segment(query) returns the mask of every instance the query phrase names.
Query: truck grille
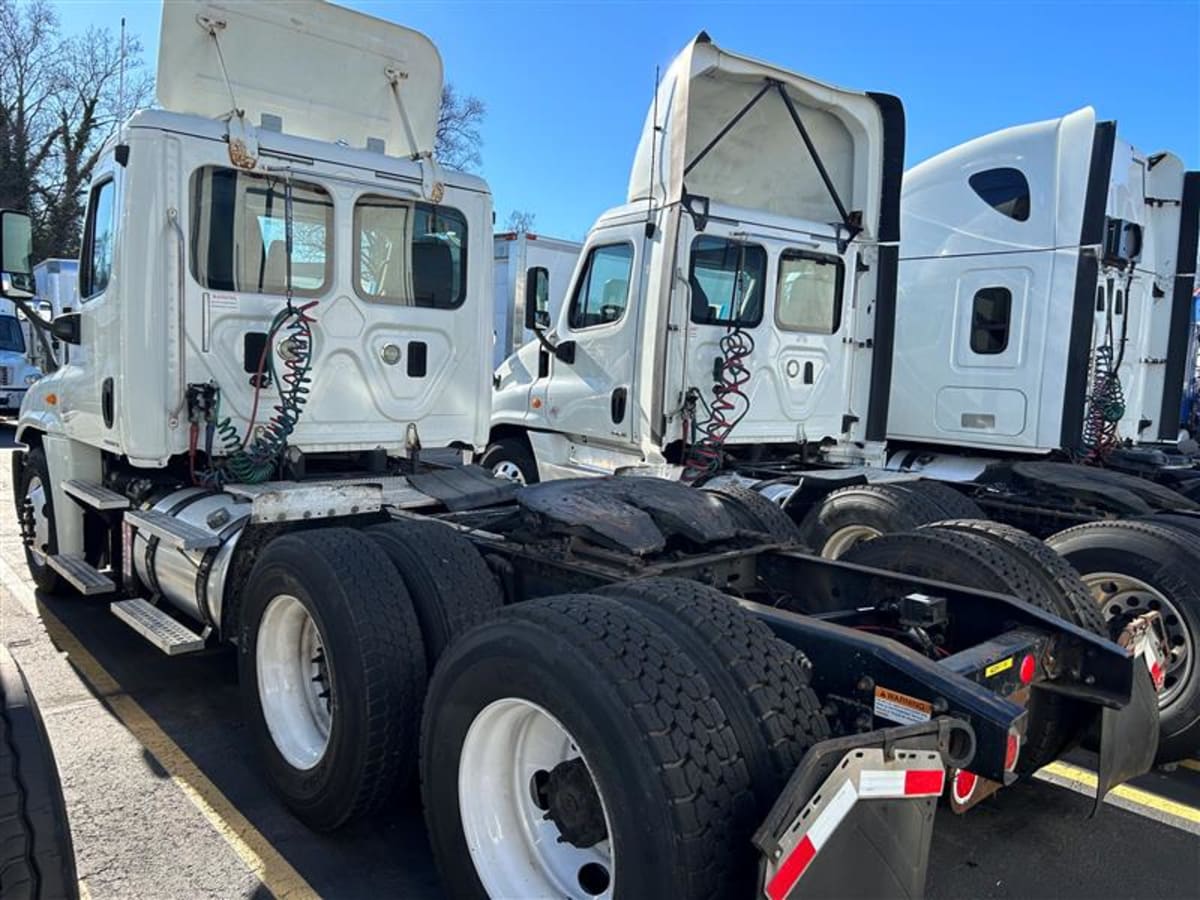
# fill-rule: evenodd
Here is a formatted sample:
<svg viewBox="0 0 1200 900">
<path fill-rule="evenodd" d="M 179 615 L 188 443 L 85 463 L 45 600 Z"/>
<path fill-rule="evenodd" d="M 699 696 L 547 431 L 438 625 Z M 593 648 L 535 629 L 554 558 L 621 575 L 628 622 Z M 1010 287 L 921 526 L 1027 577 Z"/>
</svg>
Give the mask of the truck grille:
<svg viewBox="0 0 1200 900">
<path fill-rule="evenodd" d="M 4 366 L 0 366 L 0 386 L 6 386 L 10 384 L 11 372 L 10 367 Z"/>
</svg>

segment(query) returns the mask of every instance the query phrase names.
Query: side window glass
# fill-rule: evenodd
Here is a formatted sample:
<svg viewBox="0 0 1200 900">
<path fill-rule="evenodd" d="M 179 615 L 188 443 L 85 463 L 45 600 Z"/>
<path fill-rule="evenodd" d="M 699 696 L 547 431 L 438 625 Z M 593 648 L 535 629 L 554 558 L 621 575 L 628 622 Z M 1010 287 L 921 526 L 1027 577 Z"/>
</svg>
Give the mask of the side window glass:
<svg viewBox="0 0 1200 900">
<path fill-rule="evenodd" d="M 549 296 L 549 273 L 546 267 L 530 267 L 526 272 L 525 302 L 526 328 L 547 329 L 550 325 Z"/>
<path fill-rule="evenodd" d="M 780 255 L 777 290 L 776 319 L 782 329 L 821 334 L 832 334 L 839 330 L 843 279 L 843 264 L 840 259 L 794 250 L 786 250 Z"/>
<path fill-rule="evenodd" d="M 1030 189 L 1027 179 L 1021 171 L 1014 168 L 1004 167 L 985 170 L 970 176 L 969 181 L 970 186 L 983 200 L 1000 213 L 1017 221 L 1026 221 L 1030 214 Z"/>
<path fill-rule="evenodd" d="M 717 237 L 699 236 L 692 245 L 689 281 L 691 292 L 691 322 L 701 324 L 754 327 L 762 321 L 764 284 L 766 276 L 766 253 L 762 246 Z"/>
<path fill-rule="evenodd" d="M 465 301 L 467 278 L 467 223 L 464 215 L 456 209 L 369 194 L 356 201 L 354 216 L 357 292 L 363 299 L 400 305 L 449 310 L 458 308 Z"/>
<path fill-rule="evenodd" d="M 973 300 L 970 339 L 971 350 L 975 353 L 983 355 L 1001 354 L 1007 348 L 1009 339 L 1012 303 L 1012 291 L 1002 287 L 983 288 L 976 293 Z"/>
<path fill-rule="evenodd" d="M 594 247 L 589 253 L 584 271 L 575 289 L 570 308 L 568 321 L 571 328 L 578 330 L 615 322 L 622 318 L 628 302 L 629 284 L 632 272 L 633 246 L 627 243 Z"/>
<path fill-rule="evenodd" d="M 111 178 L 93 188 L 88 206 L 88 213 L 85 228 L 82 267 L 80 275 L 80 298 L 86 300 L 99 294 L 105 290 L 110 280 L 113 256 L 115 227 L 114 214 L 115 185 Z"/>
</svg>

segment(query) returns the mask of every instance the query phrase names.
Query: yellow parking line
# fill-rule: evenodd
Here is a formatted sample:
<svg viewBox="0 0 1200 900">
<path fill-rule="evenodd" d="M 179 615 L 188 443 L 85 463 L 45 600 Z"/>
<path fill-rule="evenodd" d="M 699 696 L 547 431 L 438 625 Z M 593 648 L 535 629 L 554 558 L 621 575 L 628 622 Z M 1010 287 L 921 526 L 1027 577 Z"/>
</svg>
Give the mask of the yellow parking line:
<svg viewBox="0 0 1200 900">
<path fill-rule="evenodd" d="M 1200 824 L 1200 810 L 1196 808 L 1123 783 L 1109 791 L 1109 796 L 1193 823 Z M 1088 770 L 1061 761 L 1057 761 L 1044 767 L 1041 771 L 1065 779 L 1084 784 L 1094 791 L 1098 783 L 1096 774 Z"/>
<path fill-rule="evenodd" d="M 186 753 L 177 745 L 82 645 L 68 628 L 48 610 L 44 608 L 39 611 L 47 631 L 56 645 L 67 652 L 71 663 L 91 685 L 130 732 L 154 757 L 188 799 L 193 803 L 260 881 L 279 900 L 296 900 L 319 896 L 313 888 L 202 772 Z"/>
<path fill-rule="evenodd" d="M 1180 761 L 1180 765 L 1185 768 L 1195 771 L 1200 772 L 1200 761 L 1192 759 L 1184 759 Z"/>
</svg>

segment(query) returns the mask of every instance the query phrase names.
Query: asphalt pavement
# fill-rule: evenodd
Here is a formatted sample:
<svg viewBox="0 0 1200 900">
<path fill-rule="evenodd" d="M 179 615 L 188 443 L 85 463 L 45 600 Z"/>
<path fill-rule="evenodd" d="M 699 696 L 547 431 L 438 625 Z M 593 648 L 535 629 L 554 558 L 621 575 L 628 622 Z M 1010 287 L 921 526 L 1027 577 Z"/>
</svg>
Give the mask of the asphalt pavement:
<svg viewBox="0 0 1200 900">
<path fill-rule="evenodd" d="M 36 595 L 25 570 L 11 503 L 11 428 L 0 423 L 0 637 L 24 668 L 43 713 L 58 759 L 72 825 L 83 897 L 98 900 L 114 898 L 304 897 L 442 899 L 429 853 L 415 791 L 397 801 L 395 809 L 332 835 L 315 835 L 291 817 L 262 781 L 242 713 L 233 654 L 221 649 L 169 659 L 108 613 L 108 600 Z M 937 817 L 927 890 L 931 898 L 1142 898 L 1195 897 L 1200 891 L 1200 763 L 1191 762 L 1169 773 L 1153 773 L 1122 789 L 1091 819 L 1092 800 L 1084 794 L 1091 758 L 1082 753 L 1039 778 L 1000 793 L 966 815 Z"/>
</svg>

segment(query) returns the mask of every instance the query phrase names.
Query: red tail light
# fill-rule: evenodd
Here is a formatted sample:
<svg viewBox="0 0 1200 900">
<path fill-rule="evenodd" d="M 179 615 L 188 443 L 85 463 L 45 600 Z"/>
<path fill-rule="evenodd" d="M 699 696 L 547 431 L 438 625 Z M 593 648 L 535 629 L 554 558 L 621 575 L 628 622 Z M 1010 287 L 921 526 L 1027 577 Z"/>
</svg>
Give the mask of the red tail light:
<svg viewBox="0 0 1200 900">
<path fill-rule="evenodd" d="M 1028 653 L 1021 661 L 1019 669 L 1019 677 L 1022 684 L 1030 684 L 1033 680 L 1036 674 L 1037 667 L 1035 657 Z"/>
<path fill-rule="evenodd" d="M 1015 729 L 1009 731 L 1007 739 L 1004 766 L 1006 771 L 1010 772 L 1014 770 L 1018 759 L 1020 746 L 1020 739 L 1019 735 Z"/>
</svg>

